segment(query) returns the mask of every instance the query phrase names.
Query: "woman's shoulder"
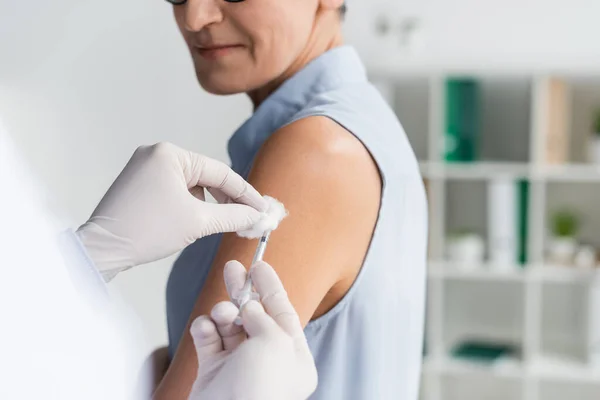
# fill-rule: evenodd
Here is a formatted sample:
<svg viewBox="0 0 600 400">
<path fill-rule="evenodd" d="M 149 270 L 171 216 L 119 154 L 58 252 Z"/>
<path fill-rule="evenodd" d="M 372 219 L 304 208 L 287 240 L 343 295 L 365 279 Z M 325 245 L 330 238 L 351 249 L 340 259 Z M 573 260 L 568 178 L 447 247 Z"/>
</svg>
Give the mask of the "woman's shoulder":
<svg viewBox="0 0 600 400">
<path fill-rule="evenodd" d="M 366 207 L 377 206 L 380 198 L 381 181 L 377 165 L 370 153 L 358 138 L 333 120 L 325 116 L 311 116 L 298 120 L 283 127 L 269 137 L 258 152 L 252 171 L 252 175 L 265 175 L 277 185 L 287 186 L 291 192 L 304 190 L 321 191 L 325 195 L 324 202 L 328 199 L 340 206 L 346 205 L 351 208 L 355 206 Z M 345 194 L 355 191 L 357 187 L 360 188 L 361 199 L 348 198 Z"/>
<path fill-rule="evenodd" d="M 316 116 L 326 117 L 334 121 L 366 144 L 371 141 L 373 135 L 377 135 L 378 142 L 384 140 L 386 147 L 392 145 L 398 137 L 404 136 L 404 131 L 395 112 L 375 87 L 369 82 L 365 80 L 356 82 L 350 82 L 320 93 L 316 95 L 291 117 L 291 122 Z"/>
<path fill-rule="evenodd" d="M 371 115 L 381 115 L 383 111 L 391 117 L 395 117 L 394 112 L 376 87 L 367 80 L 356 80 L 342 83 L 333 87 L 328 90 L 317 93 L 303 108 L 300 112 L 304 112 L 318 107 L 322 107 L 331 110 L 340 109 L 361 111 L 355 116 L 360 117 L 367 117 Z"/>
<path fill-rule="evenodd" d="M 269 137 L 262 147 L 257 158 L 263 160 L 267 158 L 291 167 L 296 163 L 307 172 L 314 168 L 321 175 L 333 173 L 339 176 L 351 171 L 356 168 L 363 169 L 376 166 L 368 151 L 359 139 L 345 128 L 327 115 L 313 114 L 296 120 L 281 128 Z"/>
<path fill-rule="evenodd" d="M 294 132 L 309 130 L 313 136 L 311 140 L 318 141 L 326 141 L 325 146 L 338 146 L 337 142 L 341 141 L 352 144 L 357 153 L 367 154 L 369 157 L 361 157 L 365 162 L 374 163 L 382 175 L 391 174 L 419 174 L 415 156 L 407 136 L 396 114 L 377 89 L 367 81 L 352 84 L 344 85 L 336 89 L 321 93 L 314 97 L 291 118 L 288 126 L 293 127 L 288 130 Z M 295 140 L 310 140 L 307 136 Z M 399 159 L 404 161 L 399 163 Z"/>
</svg>

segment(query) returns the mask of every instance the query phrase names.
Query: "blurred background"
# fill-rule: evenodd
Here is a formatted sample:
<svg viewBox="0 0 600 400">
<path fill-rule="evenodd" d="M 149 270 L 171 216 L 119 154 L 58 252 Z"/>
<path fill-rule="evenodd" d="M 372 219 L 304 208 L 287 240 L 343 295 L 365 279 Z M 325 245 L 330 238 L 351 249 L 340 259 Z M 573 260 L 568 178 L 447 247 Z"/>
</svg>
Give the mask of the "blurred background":
<svg viewBox="0 0 600 400">
<path fill-rule="evenodd" d="M 424 357 L 422 398 L 436 400 L 469 399 L 600 399 L 600 283 L 597 270 L 600 245 L 600 4 L 599 0 L 351 0 L 345 25 L 347 41 L 358 49 L 372 79 L 398 115 L 419 158 L 430 201 L 429 295 Z M 206 94 L 198 86 L 187 51 L 177 32 L 170 6 L 162 1 L 132 0 L 76 1 L 68 0 L 11 2 L 0 2 L 0 111 L 5 124 L 51 196 L 51 204 L 71 227 L 83 223 L 137 146 L 164 140 L 227 161 L 226 143 L 229 136 L 251 113 L 251 103 L 243 96 L 217 97 Z M 148 353 L 167 342 L 164 295 L 171 259 L 119 275 L 110 289 L 129 304 L 138 317 L 136 323 Z"/>
</svg>

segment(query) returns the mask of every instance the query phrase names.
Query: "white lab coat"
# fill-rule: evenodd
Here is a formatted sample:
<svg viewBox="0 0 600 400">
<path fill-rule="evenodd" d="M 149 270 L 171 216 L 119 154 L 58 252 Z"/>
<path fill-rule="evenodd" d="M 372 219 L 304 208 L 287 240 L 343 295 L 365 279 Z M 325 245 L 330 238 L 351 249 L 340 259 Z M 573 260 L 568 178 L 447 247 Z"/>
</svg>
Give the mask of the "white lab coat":
<svg viewBox="0 0 600 400">
<path fill-rule="evenodd" d="M 80 264 L 78 273 L 69 272 L 68 261 L 74 264 L 84 256 L 76 250 L 78 244 L 63 235 L 63 245 L 72 251 L 67 263 L 58 247 L 56 225 L 45 209 L 43 195 L 16 151 L 0 121 L 0 269 L 2 273 L 0 280 L 0 399 L 26 399 L 99 399 L 132 399 L 139 369 L 132 361 L 135 350 L 124 326 L 117 322 L 111 304 L 103 294 L 102 281 L 91 265 Z"/>
</svg>

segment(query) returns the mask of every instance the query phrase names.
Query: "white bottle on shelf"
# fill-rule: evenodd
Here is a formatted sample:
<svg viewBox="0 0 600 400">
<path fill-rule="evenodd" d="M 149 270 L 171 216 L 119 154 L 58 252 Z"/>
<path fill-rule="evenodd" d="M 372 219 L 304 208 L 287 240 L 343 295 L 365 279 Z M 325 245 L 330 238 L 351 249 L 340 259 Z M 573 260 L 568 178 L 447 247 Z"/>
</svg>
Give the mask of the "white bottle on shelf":
<svg viewBox="0 0 600 400">
<path fill-rule="evenodd" d="M 600 369 L 600 269 L 595 274 L 594 278 L 590 283 L 588 289 L 588 333 L 587 348 L 588 362 L 591 368 Z"/>
<path fill-rule="evenodd" d="M 590 162 L 596 165 L 600 165 L 600 132 L 597 132 L 593 134 L 589 142 L 589 156 Z"/>
<path fill-rule="evenodd" d="M 500 177 L 489 181 L 488 188 L 488 253 L 490 265 L 494 268 L 499 269 L 511 269 L 515 267 L 517 263 L 517 246 L 518 238 L 517 231 L 518 227 L 517 200 L 518 194 L 516 184 L 513 180 L 507 177 Z"/>
</svg>

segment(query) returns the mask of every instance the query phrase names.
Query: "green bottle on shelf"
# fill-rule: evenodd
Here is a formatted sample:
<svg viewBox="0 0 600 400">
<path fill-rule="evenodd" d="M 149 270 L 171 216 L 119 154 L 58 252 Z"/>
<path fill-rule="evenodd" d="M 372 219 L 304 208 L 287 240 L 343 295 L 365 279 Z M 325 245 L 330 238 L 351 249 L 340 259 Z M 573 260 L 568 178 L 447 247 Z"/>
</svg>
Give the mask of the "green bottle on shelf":
<svg viewBox="0 0 600 400">
<path fill-rule="evenodd" d="M 529 211 L 528 213 L 529 205 L 529 199 L 530 183 L 526 180 L 520 180 L 516 181 L 518 197 L 518 248 L 518 262 L 521 267 L 525 267 L 528 262 L 528 242 L 529 228 L 528 223 Z"/>
<path fill-rule="evenodd" d="M 446 82 L 444 156 L 444 160 L 448 162 L 470 162 L 474 161 L 478 158 L 477 149 L 478 138 L 480 133 L 480 106 L 479 95 L 480 89 L 479 84 L 475 79 L 467 78 L 448 78 Z"/>
</svg>

